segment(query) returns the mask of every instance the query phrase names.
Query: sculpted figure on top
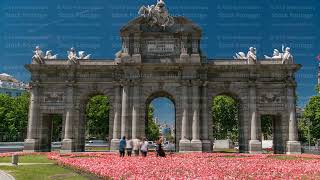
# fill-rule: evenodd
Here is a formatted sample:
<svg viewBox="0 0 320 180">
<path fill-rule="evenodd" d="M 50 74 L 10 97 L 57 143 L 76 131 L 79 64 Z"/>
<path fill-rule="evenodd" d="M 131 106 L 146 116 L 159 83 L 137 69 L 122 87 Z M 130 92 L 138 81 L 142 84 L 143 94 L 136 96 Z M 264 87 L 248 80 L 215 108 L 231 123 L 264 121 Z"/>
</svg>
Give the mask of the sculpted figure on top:
<svg viewBox="0 0 320 180">
<path fill-rule="evenodd" d="M 291 53 L 290 52 L 290 48 L 288 47 L 284 48 L 286 47 L 283 45 L 282 46 L 282 53 L 280 53 L 278 49 L 274 49 L 273 55 L 274 56 L 270 57 L 266 55 L 264 55 L 266 59 L 279 60 L 281 60 L 282 64 L 292 64 L 293 62 L 293 57 Z"/>
<path fill-rule="evenodd" d="M 172 16 L 170 16 L 166 7 L 165 6 L 165 2 L 162 0 L 158 0 L 157 4 L 145 7 L 147 6 L 142 6 L 139 11 L 139 15 L 145 18 L 150 26 L 158 25 L 164 28 L 172 26 L 174 24 L 174 20 Z"/>
<path fill-rule="evenodd" d="M 75 48 L 72 47 L 70 50 L 71 51 L 67 51 L 68 57 L 69 60 L 75 63 L 77 63 L 77 60 L 81 59 L 85 60 L 90 59 L 91 55 L 91 54 L 86 55 L 85 51 L 80 51 L 79 50 L 78 55 L 77 57 L 77 53 L 75 49 Z"/>
<path fill-rule="evenodd" d="M 241 60 L 247 60 L 248 64 L 255 64 L 257 62 L 256 49 L 257 48 L 251 47 L 250 47 L 248 51 L 247 55 L 243 52 L 239 52 L 235 54 L 237 55 L 233 56 L 234 59 Z"/>
<path fill-rule="evenodd" d="M 45 56 L 43 52 L 40 48 L 40 46 L 36 46 L 34 51 L 33 52 L 34 54 L 32 58 L 34 64 L 35 63 L 40 64 L 44 64 L 46 59 L 57 59 L 58 54 L 52 55 L 52 50 L 50 50 L 46 51 L 46 52 Z"/>
<path fill-rule="evenodd" d="M 33 55 L 32 59 L 34 63 L 42 64 L 44 63 L 43 59 L 44 59 L 43 51 L 41 50 L 39 46 L 36 46 L 34 52 L 33 50 L 34 55 Z"/>
</svg>

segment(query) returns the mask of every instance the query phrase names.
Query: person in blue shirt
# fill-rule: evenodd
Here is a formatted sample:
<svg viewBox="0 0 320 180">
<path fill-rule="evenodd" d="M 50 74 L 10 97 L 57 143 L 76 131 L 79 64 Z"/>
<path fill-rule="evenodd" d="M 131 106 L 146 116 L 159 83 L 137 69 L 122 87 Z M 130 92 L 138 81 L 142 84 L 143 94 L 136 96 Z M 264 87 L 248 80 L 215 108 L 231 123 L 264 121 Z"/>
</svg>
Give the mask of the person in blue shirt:
<svg viewBox="0 0 320 180">
<path fill-rule="evenodd" d="M 124 135 L 123 137 L 120 141 L 119 146 L 120 157 L 124 157 L 125 153 L 126 143 L 126 138 Z"/>
</svg>

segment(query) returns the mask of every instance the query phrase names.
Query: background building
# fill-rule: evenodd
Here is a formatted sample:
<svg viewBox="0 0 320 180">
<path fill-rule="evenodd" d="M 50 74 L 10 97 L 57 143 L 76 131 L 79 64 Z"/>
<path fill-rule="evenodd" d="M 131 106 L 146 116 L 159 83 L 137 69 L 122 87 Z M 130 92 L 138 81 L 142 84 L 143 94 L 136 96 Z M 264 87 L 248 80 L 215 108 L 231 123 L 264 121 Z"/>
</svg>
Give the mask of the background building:
<svg viewBox="0 0 320 180">
<path fill-rule="evenodd" d="M 16 79 L 10 75 L 5 73 L 1 73 L 3 74 L 0 74 L 0 94 L 7 94 L 7 95 L 15 97 L 15 96 L 19 96 L 28 89 L 28 85 L 22 82 L 20 82 Z"/>
</svg>

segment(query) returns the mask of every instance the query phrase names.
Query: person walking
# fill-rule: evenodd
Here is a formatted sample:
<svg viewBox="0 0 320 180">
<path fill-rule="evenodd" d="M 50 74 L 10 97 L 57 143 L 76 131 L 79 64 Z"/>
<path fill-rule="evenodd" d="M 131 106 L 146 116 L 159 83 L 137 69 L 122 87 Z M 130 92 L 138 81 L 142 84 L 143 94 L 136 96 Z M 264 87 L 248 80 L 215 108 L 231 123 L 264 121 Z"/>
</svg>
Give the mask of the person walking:
<svg viewBox="0 0 320 180">
<path fill-rule="evenodd" d="M 133 142 L 133 149 L 135 156 L 139 156 L 140 144 L 141 143 L 140 139 L 134 139 Z"/>
<path fill-rule="evenodd" d="M 126 143 L 126 138 L 124 135 L 120 141 L 119 146 L 120 157 L 124 157 L 125 153 Z"/>
<path fill-rule="evenodd" d="M 165 152 L 162 146 L 163 140 L 163 139 L 164 138 L 160 137 L 157 142 L 157 156 L 164 157 L 165 157 Z"/>
<path fill-rule="evenodd" d="M 146 138 L 144 138 L 144 140 L 141 145 L 140 150 L 143 157 L 146 157 L 147 156 L 148 148 L 148 142 Z"/>
<path fill-rule="evenodd" d="M 127 141 L 126 145 L 127 155 L 131 157 L 133 147 L 133 143 L 132 139 L 131 139 Z"/>
</svg>

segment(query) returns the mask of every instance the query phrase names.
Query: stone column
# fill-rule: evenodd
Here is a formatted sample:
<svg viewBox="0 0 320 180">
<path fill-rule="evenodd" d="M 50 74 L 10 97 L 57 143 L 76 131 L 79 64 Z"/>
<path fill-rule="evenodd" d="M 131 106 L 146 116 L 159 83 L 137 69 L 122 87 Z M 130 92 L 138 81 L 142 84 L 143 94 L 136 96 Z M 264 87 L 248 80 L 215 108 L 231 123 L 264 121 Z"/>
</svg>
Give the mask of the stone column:
<svg viewBox="0 0 320 180">
<path fill-rule="evenodd" d="M 120 123 L 121 119 L 120 115 L 121 111 L 121 98 L 120 94 L 121 89 L 120 85 L 115 82 L 115 90 L 114 105 L 114 114 L 113 131 L 113 139 L 111 140 L 111 144 L 110 149 L 111 151 L 115 151 L 119 149 L 120 135 Z"/>
<path fill-rule="evenodd" d="M 188 118 L 188 88 L 189 83 L 187 81 L 182 83 L 182 93 L 181 100 L 182 120 L 181 135 L 181 139 L 179 143 L 179 151 L 188 151 L 192 150 L 190 148 L 191 145 L 190 142 L 188 135 L 188 125 L 189 127 Z"/>
<path fill-rule="evenodd" d="M 260 142 L 257 138 L 257 126 L 256 128 L 257 122 L 257 116 L 256 99 L 257 99 L 256 94 L 256 89 L 255 82 L 250 82 L 249 87 L 249 108 L 251 124 L 251 132 L 250 130 L 251 137 L 249 143 L 249 153 L 253 153 L 254 154 L 258 153 L 262 153 L 262 147 L 261 140 Z"/>
<path fill-rule="evenodd" d="M 296 116 L 296 112 L 295 93 L 295 88 L 296 86 L 294 82 L 292 83 L 287 84 L 287 108 L 289 115 L 288 129 L 289 137 L 287 143 L 287 154 L 301 154 L 301 145 L 299 141 L 298 140 L 297 125 Z"/>
<path fill-rule="evenodd" d="M 192 111 L 193 115 L 192 124 L 192 136 L 191 147 L 192 151 L 202 151 L 202 144 L 200 140 L 200 118 L 199 113 L 200 107 L 199 109 L 200 100 L 200 96 L 199 91 L 200 81 L 193 81 L 192 84 Z"/>
<path fill-rule="evenodd" d="M 27 152 L 34 152 L 39 150 L 39 146 L 38 142 L 39 140 L 37 137 L 37 130 L 39 129 L 38 125 L 39 127 L 39 93 L 38 95 L 39 88 L 37 84 L 32 84 L 30 92 L 30 104 L 28 118 L 28 124 L 27 139 L 25 139 L 24 146 L 24 151 Z"/>
<path fill-rule="evenodd" d="M 140 104 L 139 105 L 140 93 L 140 84 L 139 82 L 135 82 L 134 84 L 133 91 L 133 98 L 132 115 L 132 139 L 137 139 L 138 129 L 139 112 L 139 108 Z"/>
<path fill-rule="evenodd" d="M 207 82 L 204 82 L 202 86 L 202 90 L 201 111 L 201 129 L 202 147 L 202 151 L 206 152 L 210 152 L 212 151 L 212 147 L 211 142 L 209 139 L 209 131 L 208 122 L 209 118 L 208 113 L 208 106 L 207 99 L 208 101 L 207 88 Z"/>
<path fill-rule="evenodd" d="M 200 63 L 201 61 L 200 55 L 199 52 L 199 41 L 200 37 L 196 37 L 198 36 L 192 38 L 192 53 L 190 59 L 191 57 L 191 62 L 194 63 Z"/>
<path fill-rule="evenodd" d="M 187 42 L 188 38 L 187 35 L 182 35 L 181 40 L 181 45 L 180 43 L 181 48 L 180 61 L 180 63 L 186 63 L 189 61 L 188 48 L 188 43 L 187 45 L 188 40 Z"/>
<path fill-rule="evenodd" d="M 128 35 L 124 35 L 126 36 L 123 36 L 122 41 L 122 56 L 120 61 L 123 62 L 129 62 L 130 60 L 129 48 L 130 46 L 130 41 L 129 41 L 130 39 Z"/>
<path fill-rule="evenodd" d="M 73 124 L 74 118 L 73 120 L 74 114 L 74 85 L 72 84 L 68 84 L 67 87 L 65 99 L 66 103 L 65 107 L 66 109 L 65 123 L 64 138 L 62 142 L 61 152 L 70 152 L 74 151 L 73 128 Z"/>
<path fill-rule="evenodd" d="M 128 111 L 129 103 L 128 99 L 129 93 L 129 86 L 128 82 L 124 82 L 123 84 L 122 91 L 122 102 L 121 119 L 121 139 L 124 136 L 128 137 L 127 122 Z"/>
<path fill-rule="evenodd" d="M 141 37 L 140 33 L 135 33 L 134 36 L 134 51 L 132 57 L 133 62 L 136 63 L 141 63 L 140 45 L 140 37 Z"/>
</svg>

